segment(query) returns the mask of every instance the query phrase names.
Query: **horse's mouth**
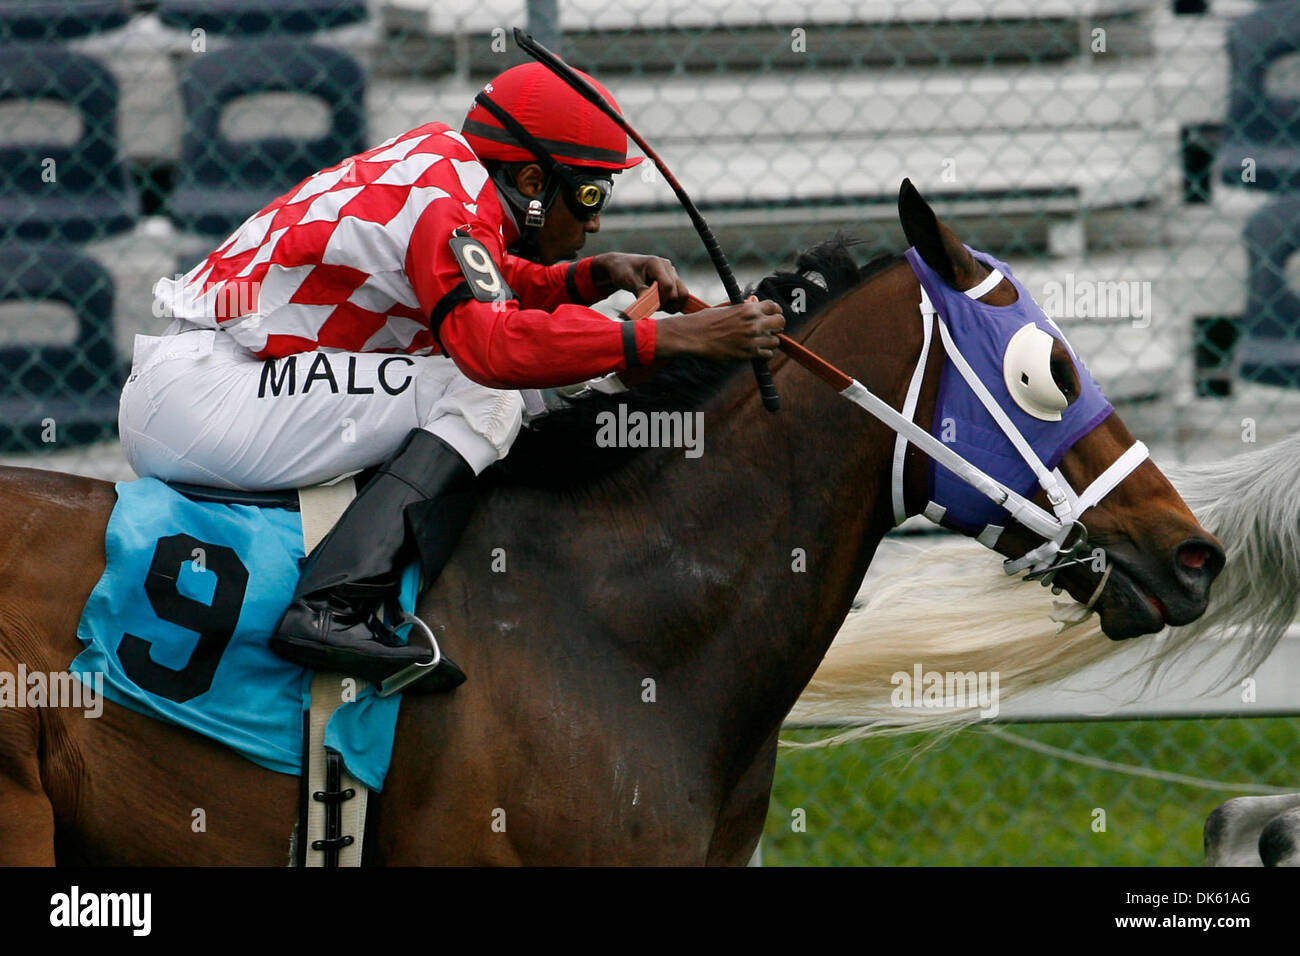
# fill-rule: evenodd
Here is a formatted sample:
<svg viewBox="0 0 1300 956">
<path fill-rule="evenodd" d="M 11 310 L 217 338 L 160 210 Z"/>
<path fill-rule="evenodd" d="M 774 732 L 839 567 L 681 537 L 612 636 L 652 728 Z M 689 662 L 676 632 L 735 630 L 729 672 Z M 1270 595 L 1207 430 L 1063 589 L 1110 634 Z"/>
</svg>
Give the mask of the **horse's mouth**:
<svg viewBox="0 0 1300 956">
<path fill-rule="evenodd" d="M 1168 608 L 1161 598 L 1144 587 L 1138 574 L 1131 568 L 1111 557 L 1111 575 L 1099 606 L 1102 631 L 1112 640 L 1124 640 L 1158 632 L 1170 623 Z"/>
</svg>

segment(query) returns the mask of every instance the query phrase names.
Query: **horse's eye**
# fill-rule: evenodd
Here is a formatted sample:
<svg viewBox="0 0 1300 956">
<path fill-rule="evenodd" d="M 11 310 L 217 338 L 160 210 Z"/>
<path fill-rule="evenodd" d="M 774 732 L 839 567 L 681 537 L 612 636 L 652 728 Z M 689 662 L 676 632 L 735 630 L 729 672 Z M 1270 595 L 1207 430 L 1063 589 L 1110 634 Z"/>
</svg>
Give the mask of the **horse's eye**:
<svg viewBox="0 0 1300 956">
<path fill-rule="evenodd" d="M 1067 401 L 1073 402 L 1077 395 L 1077 382 L 1073 366 L 1066 358 L 1053 354 L 1050 364 L 1050 368 L 1053 380 Z"/>
</svg>

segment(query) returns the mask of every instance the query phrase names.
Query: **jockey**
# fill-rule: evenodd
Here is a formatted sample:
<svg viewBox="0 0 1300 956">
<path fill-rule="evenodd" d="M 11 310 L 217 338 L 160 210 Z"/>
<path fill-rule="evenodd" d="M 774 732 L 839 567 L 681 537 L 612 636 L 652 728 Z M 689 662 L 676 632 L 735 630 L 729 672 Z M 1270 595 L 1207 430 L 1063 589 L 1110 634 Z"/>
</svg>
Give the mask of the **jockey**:
<svg viewBox="0 0 1300 956">
<path fill-rule="evenodd" d="M 271 642 L 277 653 L 312 668 L 336 670 L 377 681 L 430 656 L 422 646 L 400 646 L 376 614 L 409 560 L 419 555 L 426 584 L 439 574 L 470 515 L 474 477 L 507 453 L 522 423 L 521 389 L 569 385 L 686 353 L 723 361 L 772 356 L 783 321 L 777 304 L 754 301 L 665 318 L 617 322 L 587 307 L 620 288 L 637 293 L 656 283 L 667 310 L 682 306 L 688 293 L 668 259 L 612 252 L 571 261 L 598 226 L 618 172 L 636 165 L 619 126 L 538 63 L 512 67 L 484 87 L 459 130 L 430 122 L 317 173 L 258 212 L 185 276 L 155 285 L 155 312 L 175 318 L 162 337 L 137 336 L 132 369 L 122 395 L 118 425 L 127 459 L 139 475 L 244 490 L 292 489 L 381 465 L 303 565 L 301 580 Z M 412 688 L 429 691 L 446 684 L 446 670 Z"/>
</svg>

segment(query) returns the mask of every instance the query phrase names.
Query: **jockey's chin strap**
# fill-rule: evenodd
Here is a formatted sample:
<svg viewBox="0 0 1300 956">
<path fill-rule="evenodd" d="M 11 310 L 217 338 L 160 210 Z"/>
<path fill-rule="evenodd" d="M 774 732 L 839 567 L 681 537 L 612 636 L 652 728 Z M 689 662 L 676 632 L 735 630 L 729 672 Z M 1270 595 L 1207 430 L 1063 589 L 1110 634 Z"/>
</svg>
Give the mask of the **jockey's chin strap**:
<svg viewBox="0 0 1300 956">
<path fill-rule="evenodd" d="M 907 392 L 901 415 L 856 382 L 841 393 L 881 418 L 897 432 L 892 474 L 892 498 L 896 524 L 907 518 L 904 502 L 903 475 L 907 444 L 912 443 L 1009 513 L 1010 517 L 1044 539 L 1044 543 L 1018 559 L 1004 560 L 1004 569 L 1008 575 L 1029 569 L 1028 577 L 1049 586 L 1062 568 L 1088 562 L 1087 533 L 1079 517 L 1089 508 L 1097 504 L 1149 456 L 1148 448 L 1138 440 L 1077 495 L 1058 468 L 1049 471 L 958 349 L 922 285 L 920 305 L 923 327 L 923 346 Z M 913 421 L 931 345 L 933 326 L 937 326 L 948 358 L 1036 476 L 1052 508 L 1052 514 L 989 476 Z M 964 294 L 975 300 L 993 290 L 1004 277 L 996 268 L 984 280 Z M 975 538 L 990 549 L 994 548 L 1005 526 L 988 524 Z M 931 500 L 922 513 L 936 524 L 942 520 L 947 508 Z M 887 416 L 855 391 L 855 387 L 893 414 Z M 1099 597 L 1099 588 L 1087 608 Z"/>
</svg>

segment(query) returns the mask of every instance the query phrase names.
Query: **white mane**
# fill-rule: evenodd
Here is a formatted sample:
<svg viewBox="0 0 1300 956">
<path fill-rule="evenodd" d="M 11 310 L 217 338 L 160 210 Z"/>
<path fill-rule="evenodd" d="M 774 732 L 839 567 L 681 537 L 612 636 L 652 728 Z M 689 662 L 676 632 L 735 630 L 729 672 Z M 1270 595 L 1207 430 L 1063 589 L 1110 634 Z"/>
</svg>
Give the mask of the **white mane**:
<svg viewBox="0 0 1300 956">
<path fill-rule="evenodd" d="M 791 723 L 861 724 L 807 747 L 872 735 L 961 727 L 979 719 L 977 707 L 942 709 L 895 706 L 890 697 L 897 685 L 890 678 L 922 661 L 927 672 L 998 672 L 1001 704 L 1031 689 L 1061 679 L 1105 658 L 1115 658 L 1151 683 L 1171 664 L 1207 663 L 1223 643 L 1197 639 L 1230 628 L 1236 651 L 1212 678 L 1221 686 L 1252 672 L 1271 652 L 1300 611 L 1300 436 L 1213 464 L 1169 468 L 1164 471 L 1203 526 L 1221 540 L 1228 554 L 1225 569 L 1212 586 L 1209 610 L 1193 624 L 1126 642 L 1112 642 L 1102 633 L 1095 616 L 1061 634 L 1051 619 L 1052 597 L 1037 584 L 1004 576 L 997 556 L 964 537 L 921 549 L 902 567 L 871 576 L 822 663 L 790 715 Z"/>
</svg>

